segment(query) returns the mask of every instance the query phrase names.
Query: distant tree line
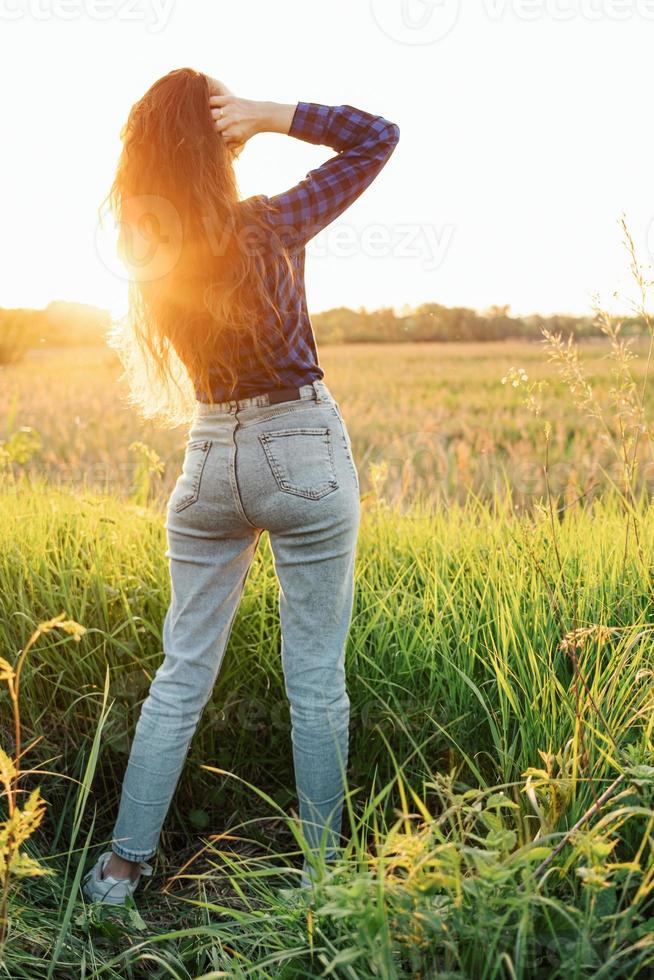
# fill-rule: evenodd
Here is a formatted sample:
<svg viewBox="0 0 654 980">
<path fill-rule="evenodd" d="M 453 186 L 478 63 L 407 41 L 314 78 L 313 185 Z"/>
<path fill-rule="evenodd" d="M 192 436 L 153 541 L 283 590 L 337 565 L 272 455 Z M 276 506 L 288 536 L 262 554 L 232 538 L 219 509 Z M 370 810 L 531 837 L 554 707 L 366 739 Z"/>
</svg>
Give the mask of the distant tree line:
<svg viewBox="0 0 654 980">
<path fill-rule="evenodd" d="M 318 342 L 325 343 L 370 342 L 377 343 L 431 341 L 435 342 L 494 341 L 509 339 L 542 340 L 542 327 L 566 337 L 572 334 L 581 339 L 602 335 L 593 316 L 578 317 L 561 315 L 516 317 L 510 315 L 508 306 L 494 306 L 483 312 L 463 307 L 447 307 L 434 303 L 427 303 L 398 315 L 390 308 L 368 312 L 363 309 L 356 311 L 343 307 L 312 315 L 312 321 Z M 624 334 L 635 334 L 645 331 L 645 322 L 637 318 L 622 319 Z"/>
<path fill-rule="evenodd" d="M 110 324 L 109 313 L 89 305 L 56 301 L 41 310 L 25 308 L 13 309 L 0 309 L 0 364 L 7 364 L 20 360 L 28 350 L 40 347 L 97 345 L 103 343 Z"/>
<path fill-rule="evenodd" d="M 522 317 L 510 316 L 509 306 L 494 306 L 483 312 L 463 307 L 447 307 L 433 302 L 413 308 L 405 307 L 399 315 L 390 307 L 369 312 L 362 308 L 358 310 L 341 307 L 311 315 L 318 342 L 322 344 L 339 344 L 355 342 L 384 343 L 491 341 L 510 339 L 541 340 L 543 326 L 566 337 L 573 334 L 580 339 L 600 336 L 600 330 L 593 317 L 581 317 L 558 315 L 545 317 L 537 315 Z M 18 361 L 30 348 L 64 346 L 74 347 L 103 344 L 111 322 L 109 313 L 90 305 L 57 301 L 42 310 L 24 309 L 0 309 L 0 365 Z M 645 332 L 645 324 L 638 318 L 622 319 L 624 334 L 635 334 Z"/>
</svg>

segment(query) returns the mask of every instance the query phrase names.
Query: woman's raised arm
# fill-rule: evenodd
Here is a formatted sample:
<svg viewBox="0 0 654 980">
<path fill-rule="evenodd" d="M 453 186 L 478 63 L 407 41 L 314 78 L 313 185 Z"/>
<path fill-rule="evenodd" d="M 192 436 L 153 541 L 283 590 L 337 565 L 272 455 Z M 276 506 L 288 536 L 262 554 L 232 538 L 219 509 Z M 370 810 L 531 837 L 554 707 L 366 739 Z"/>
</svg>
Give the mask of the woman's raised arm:
<svg viewBox="0 0 654 980">
<path fill-rule="evenodd" d="M 272 103 L 251 102 L 231 96 L 220 96 L 211 99 L 217 128 L 227 141 L 241 143 L 257 132 L 280 132 L 317 145 L 326 145 L 338 151 L 336 155 L 308 173 L 303 180 L 288 190 L 272 197 L 257 195 L 270 206 L 266 209 L 288 246 L 300 247 L 343 212 L 372 182 L 390 157 L 399 139 L 399 127 L 385 118 L 348 105 L 332 106 L 299 101 L 295 106 Z"/>
</svg>

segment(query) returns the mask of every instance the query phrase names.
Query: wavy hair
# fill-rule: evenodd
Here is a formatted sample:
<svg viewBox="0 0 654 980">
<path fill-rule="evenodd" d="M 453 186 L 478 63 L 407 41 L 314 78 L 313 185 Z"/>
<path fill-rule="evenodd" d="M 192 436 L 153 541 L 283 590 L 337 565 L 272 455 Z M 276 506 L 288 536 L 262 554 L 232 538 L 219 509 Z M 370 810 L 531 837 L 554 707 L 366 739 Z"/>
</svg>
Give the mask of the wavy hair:
<svg viewBox="0 0 654 980">
<path fill-rule="evenodd" d="M 129 386 L 129 400 L 143 416 L 171 426 L 192 420 L 198 399 L 212 401 L 212 381 L 233 395 L 238 379 L 239 364 L 260 365 L 273 387 L 278 378 L 274 356 L 283 321 L 271 298 L 271 276 L 281 274 L 282 263 L 293 273 L 287 250 L 262 211 L 240 200 L 233 164 L 234 154 L 214 127 L 209 102 L 210 89 L 207 75 L 184 67 L 161 77 L 132 108 L 121 132 L 122 148 L 111 190 L 106 199 L 120 232 L 119 253 L 130 273 L 128 313 L 110 332 L 109 341 L 121 358 Z M 272 246 L 282 261 L 264 266 L 261 243 Z"/>
</svg>

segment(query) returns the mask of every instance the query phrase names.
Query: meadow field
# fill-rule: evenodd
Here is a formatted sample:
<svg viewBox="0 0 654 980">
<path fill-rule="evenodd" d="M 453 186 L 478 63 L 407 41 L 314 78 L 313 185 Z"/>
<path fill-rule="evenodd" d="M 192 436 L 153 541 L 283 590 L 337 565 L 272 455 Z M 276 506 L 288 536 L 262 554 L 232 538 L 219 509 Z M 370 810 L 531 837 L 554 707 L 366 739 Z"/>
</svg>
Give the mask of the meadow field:
<svg viewBox="0 0 654 980">
<path fill-rule="evenodd" d="M 82 903 L 79 878 L 110 835 L 134 723 L 161 655 L 161 625 L 169 597 L 162 512 L 181 463 L 185 433 L 144 425 L 124 402 L 117 361 L 109 349 L 39 350 L 0 371 L 0 746 L 0 779 L 13 809 L 27 808 L 25 790 L 41 789 L 21 827 L 21 860 L 6 872 L 9 839 L 0 837 L 5 863 L 0 913 L 7 907 L 3 975 L 10 977 L 339 978 L 634 978 L 654 975 L 654 768 L 652 752 L 654 481 L 646 343 L 635 343 L 633 361 L 606 339 L 551 358 L 539 343 L 344 345 L 321 350 L 325 378 L 347 420 L 361 480 L 362 519 L 347 666 L 352 715 L 344 857 L 316 888 L 310 904 L 280 898 L 276 888 L 296 881 L 303 843 L 292 817 L 295 805 L 289 722 L 280 663 L 276 579 L 266 536 L 253 564 L 214 694 L 203 715 L 163 833 L 154 873 L 137 892 L 137 908 L 112 913 Z"/>
<path fill-rule="evenodd" d="M 472 493 L 485 500 L 509 491 L 516 505 L 528 506 L 544 493 L 544 424 L 549 421 L 549 481 L 551 490 L 565 495 L 605 491 L 616 477 L 615 456 L 607 449 L 602 426 L 582 413 L 540 343 L 508 341 L 485 343 L 346 344 L 324 347 L 321 356 L 326 381 L 346 416 L 364 495 L 375 485 L 384 498 L 401 508 L 417 499 L 464 502 Z M 111 349 L 91 348 L 35 350 L 21 363 L 0 368 L 0 418 L 4 423 L 4 440 L 14 435 L 18 458 L 14 468 L 44 478 L 59 488 L 100 490 L 124 497 L 137 493 L 149 471 L 148 498 L 162 504 L 172 488 L 183 456 L 184 431 L 157 428 L 140 421 L 125 402 L 119 363 Z M 586 341 L 582 348 L 588 376 L 599 401 L 608 406 L 615 383 L 615 367 L 607 341 Z M 633 377 L 640 384 L 646 368 L 646 341 L 634 341 Z M 516 387 L 501 382 L 512 368 L 525 370 L 529 379 Z M 531 392 L 531 401 L 539 403 L 540 415 L 526 404 L 529 386 L 546 382 L 541 392 Z M 639 476 L 646 487 L 654 486 L 654 470 L 644 465 Z M 152 451 L 163 466 L 161 474 L 152 463 Z M 646 405 L 653 399 L 647 387 Z"/>
</svg>

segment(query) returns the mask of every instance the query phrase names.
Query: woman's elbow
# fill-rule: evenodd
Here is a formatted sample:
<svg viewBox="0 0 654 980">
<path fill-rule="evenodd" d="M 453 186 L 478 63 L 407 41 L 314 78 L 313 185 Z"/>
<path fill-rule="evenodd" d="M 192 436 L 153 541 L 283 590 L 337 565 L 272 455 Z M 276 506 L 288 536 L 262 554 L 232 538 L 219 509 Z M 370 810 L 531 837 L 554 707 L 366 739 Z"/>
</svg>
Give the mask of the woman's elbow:
<svg viewBox="0 0 654 980">
<path fill-rule="evenodd" d="M 395 147 L 399 141 L 400 135 L 400 130 L 399 126 L 395 123 L 388 121 L 387 124 L 387 135 L 386 137 L 389 144 L 393 147 Z"/>
</svg>

